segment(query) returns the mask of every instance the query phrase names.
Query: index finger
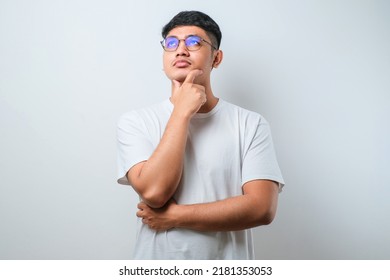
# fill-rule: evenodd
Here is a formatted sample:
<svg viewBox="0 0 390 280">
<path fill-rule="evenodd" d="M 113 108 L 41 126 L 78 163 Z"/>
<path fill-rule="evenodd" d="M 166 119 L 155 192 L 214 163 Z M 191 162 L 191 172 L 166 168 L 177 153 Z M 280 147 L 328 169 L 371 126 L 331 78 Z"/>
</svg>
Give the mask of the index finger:
<svg viewBox="0 0 390 280">
<path fill-rule="evenodd" d="M 184 82 L 182 83 L 193 83 L 196 77 L 202 74 L 203 72 L 202 70 L 198 69 L 193 69 L 195 70 L 191 70 L 188 74 Z"/>
<path fill-rule="evenodd" d="M 145 208 L 146 204 L 142 201 L 138 203 L 137 206 L 138 209 L 143 210 Z"/>
</svg>

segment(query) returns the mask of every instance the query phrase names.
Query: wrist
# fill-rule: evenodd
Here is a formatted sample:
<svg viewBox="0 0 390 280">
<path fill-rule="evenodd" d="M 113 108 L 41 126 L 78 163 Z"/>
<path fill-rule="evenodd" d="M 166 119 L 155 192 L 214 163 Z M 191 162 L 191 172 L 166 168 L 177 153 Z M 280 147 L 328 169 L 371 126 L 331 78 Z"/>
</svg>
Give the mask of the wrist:
<svg viewBox="0 0 390 280">
<path fill-rule="evenodd" d="M 174 227 L 177 228 L 188 228 L 190 224 L 190 217 L 192 217 L 191 211 L 191 207 L 188 205 L 182 205 L 176 204 L 177 207 L 175 211 L 176 215 L 175 213 Z"/>
<path fill-rule="evenodd" d="M 184 123 L 188 124 L 191 119 L 193 115 L 189 112 L 182 111 L 174 107 L 173 111 L 172 112 L 171 117 L 178 121 L 184 122 Z"/>
</svg>

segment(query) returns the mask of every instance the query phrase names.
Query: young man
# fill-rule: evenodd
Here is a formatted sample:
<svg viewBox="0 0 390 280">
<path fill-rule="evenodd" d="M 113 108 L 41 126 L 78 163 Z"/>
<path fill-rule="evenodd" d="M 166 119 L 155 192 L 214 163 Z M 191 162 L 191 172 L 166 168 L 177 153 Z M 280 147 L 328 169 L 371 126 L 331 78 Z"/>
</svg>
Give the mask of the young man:
<svg viewBox="0 0 390 280">
<path fill-rule="evenodd" d="M 118 183 L 131 185 L 140 196 L 139 211 L 135 214 L 139 217 L 134 259 L 254 259 L 251 228 L 271 223 L 276 213 L 278 194 L 284 183 L 276 159 L 268 123 L 258 114 L 241 108 L 216 97 L 211 89 L 210 76 L 212 69 L 218 67 L 224 55 L 219 48 L 222 35 L 218 26 L 207 14 L 195 11 L 178 13 L 163 29 L 162 34 L 164 39 L 161 43 L 164 49 L 163 60 L 165 74 L 172 82 L 171 97 L 159 104 L 124 114 L 118 122 L 119 168 Z"/>
</svg>

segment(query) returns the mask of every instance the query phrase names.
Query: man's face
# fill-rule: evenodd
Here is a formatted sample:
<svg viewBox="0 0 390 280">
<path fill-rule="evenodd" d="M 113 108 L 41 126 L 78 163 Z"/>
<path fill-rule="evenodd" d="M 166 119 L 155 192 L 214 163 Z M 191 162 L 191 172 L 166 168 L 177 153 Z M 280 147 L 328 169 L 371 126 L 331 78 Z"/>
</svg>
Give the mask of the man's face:
<svg viewBox="0 0 390 280">
<path fill-rule="evenodd" d="M 209 42 L 212 42 L 204 30 L 195 26 L 180 26 L 173 29 L 168 33 L 167 37 L 174 36 L 181 40 L 177 50 L 170 52 L 164 50 L 163 59 L 163 63 L 164 71 L 170 80 L 176 80 L 180 82 L 183 82 L 190 71 L 194 69 L 199 69 L 203 71 L 203 74 L 196 79 L 196 83 L 204 83 L 209 79 L 216 53 L 210 45 L 204 42 L 200 43 L 203 45 L 198 50 L 194 51 L 188 51 L 183 40 L 181 39 L 186 39 L 190 35 L 195 35 L 200 37 Z"/>
</svg>

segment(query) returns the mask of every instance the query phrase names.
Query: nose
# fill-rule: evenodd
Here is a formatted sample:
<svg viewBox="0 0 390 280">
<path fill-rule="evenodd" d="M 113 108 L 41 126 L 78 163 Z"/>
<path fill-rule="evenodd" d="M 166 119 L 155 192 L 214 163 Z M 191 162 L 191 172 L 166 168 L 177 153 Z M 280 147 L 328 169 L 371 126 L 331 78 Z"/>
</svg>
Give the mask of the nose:
<svg viewBox="0 0 390 280">
<path fill-rule="evenodd" d="M 188 51 L 184 40 L 180 40 L 179 43 L 178 47 L 176 51 L 176 56 L 189 56 L 189 51 Z"/>
</svg>

